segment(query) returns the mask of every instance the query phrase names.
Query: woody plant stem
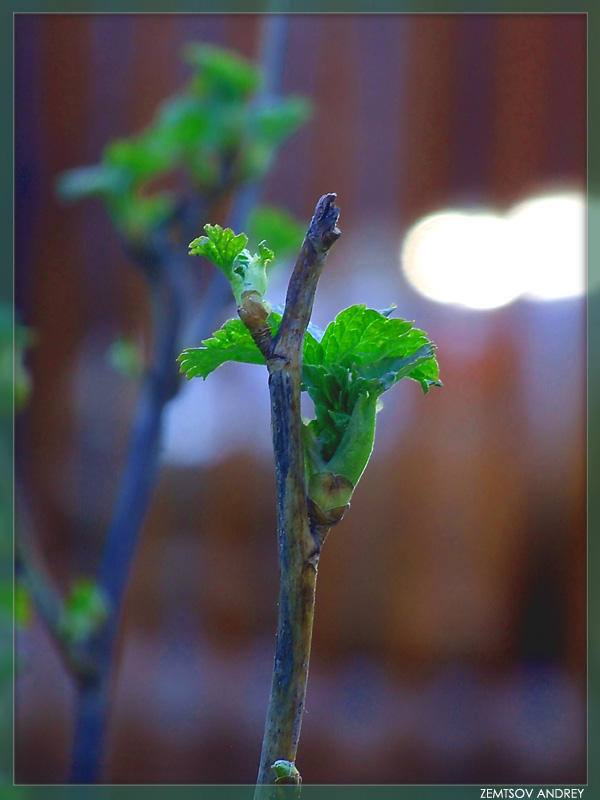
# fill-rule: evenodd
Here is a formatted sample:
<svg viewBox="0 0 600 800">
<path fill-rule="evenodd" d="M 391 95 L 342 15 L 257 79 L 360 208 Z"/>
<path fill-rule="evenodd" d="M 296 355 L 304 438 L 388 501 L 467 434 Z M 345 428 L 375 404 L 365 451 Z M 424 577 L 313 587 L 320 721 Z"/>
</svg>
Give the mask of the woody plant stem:
<svg viewBox="0 0 600 800">
<path fill-rule="evenodd" d="M 319 557 L 328 527 L 309 517 L 303 446 L 301 412 L 301 381 L 303 340 L 311 315 L 316 288 L 328 251 L 341 234 L 336 225 L 340 211 L 335 205 L 336 194 L 326 194 L 319 200 L 289 283 L 283 317 L 277 335 L 271 338 L 266 311 L 256 292 L 245 293 L 238 311 L 264 356 L 268 367 L 271 410 L 271 422 L 276 474 L 278 519 L 279 607 L 276 652 L 255 798 L 271 797 L 271 789 L 263 786 L 275 783 L 276 775 L 271 766 L 278 760 L 295 762 L 305 702 L 314 613 L 315 589 Z"/>
</svg>

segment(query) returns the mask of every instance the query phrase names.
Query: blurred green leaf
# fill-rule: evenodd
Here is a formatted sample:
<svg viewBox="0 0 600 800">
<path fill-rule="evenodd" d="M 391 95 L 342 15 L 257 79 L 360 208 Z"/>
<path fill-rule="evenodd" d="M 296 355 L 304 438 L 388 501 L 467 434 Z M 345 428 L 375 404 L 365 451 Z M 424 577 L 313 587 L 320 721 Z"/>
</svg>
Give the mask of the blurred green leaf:
<svg viewBox="0 0 600 800">
<path fill-rule="evenodd" d="M 66 599 L 64 609 L 58 624 L 59 632 L 65 641 L 75 643 L 84 641 L 98 631 L 108 616 L 108 608 L 105 600 L 95 581 L 89 578 L 79 578 L 73 582 L 70 592 Z"/>
<path fill-rule="evenodd" d="M 103 163 L 109 168 L 118 168 L 124 170 L 134 185 L 155 177 L 171 168 L 173 164 L 172 155 L 170 149 L 165 147 L 161 138 L 153 135 L 154 131 L 152 127 L 142 135 L 128 139 L 118 139 L 113 141 L 106 146 L 103 156 Z"/>
<path fill-rule="evenodd" d="M 0 418 L 11 419 L 13 414 L 13 401 L 15 412 L 22 410 L 26 404 L 31 390 L 31 378 L 24 362 L 26 350 L 34 343 L 35 338 L 31 329 L 16 322 L 13 329 L 13 311 L 11 307 L 3 305 L 0 308 Z"/>
<path fill-rule="evenodd" d="M 253 120 L 253 134 L 259 140 L 273 147 L 278 146 L 290 136 L 310 118 L 310 104 L 303 98 L 291 97 L 273 103 L 258 110 Z"/>
<path fill-rule="evenodd" d="M 142 352 L 136 340 L 130 337 L 120 337 L 111 344 L 107 352 L 107 357 L 110 364 L 125 377 L 135 380 L 139 379 L 143 373 L 144 369 L 144 364 Z"/>
<path fill-rule="evenodd" d="M 163 141 L 173 146 L 184 150 L 195 145 L 203 139 L 210 126 L 210 114 L 208 108 L 192 96 L 188 95 L 170 97 L 159 108 L 155 124 L 160 137 Z"/>
<path fill-rule="evenodd" d="M 131 240 L 138 241 L 146 238 L 150 230 L 162 224 L 173 214 L 175 207 L 175 200 L 172 194 L 168 192 L 160 192 L 147 197 L 132 195 L 121 199 L 112 206 L 114 218 L 117 225 Z"/>
<path fill-rule="evenodd" d="M 274 101 L 266 108 L 258 107 L 252 98 L 260 82 L 259 70 L 239 55 L 207 44 L 188 44 L 183 53 L 195 72 L 181 93 L 165 101 L 158 109 L 150 125 L 137 135 L 112 141 L 105 147 L 101 164 L 69 170 L 57 180 L 57 193 L 64 199 L 74 200 L 86 197 L 99 197 L 104 201 L 115 225 L 127 239 L 137 242 L 159 226 L 171 221 L 176 203 L 169 193 L 152 191 L 152 182 L 178 169 L 184 169 L 197 191 L 213 193 L 259 177 L 270 167 L 277 147 L 308 118 L 308 103 L 298 97 Z"/>
<path fill-rule="evenodd" d="M 236 164 L 236 176 L 240 182 L 251 181 L 259 178 L 267 172 L 274 158 L 274 152 L 272 147 L 263 141 L 251 141 L 245 144 Z"/>
<path fill-rule="evenodd" d="M 289 212 L 270 206 L 255 206 L 250 214 L 248 224 L 249 240 L 253 242 L 268 241 L 273 250 L 280 258 L 284 258 L 289 254 L 295 255 L 299 252 L 308 225 L 298 222 Z"/>
<path fill-rule="evenodd" d="M 22 628 L 29 627 L 33 619 L 33 604 L 29 593 L 24 585 L 20 581 L 16 581 L 14 589 L 14 620 L 16 625 Z"/>
<path fill-rule="evenodd" d="M 231 101 L 246 99 L 257 89 L 260 80 L 259 72 L 252 64 L 242 57 L 232 52 L 207 44 L 190 43 L 183 48 L 184 59 L 197 71 L 192 86 L 195 93 L 202 95 L 206 93 L 218 95 L 222 100 Z"/>
<path fill-rule="evenodd" d="M 13 592 L 12 581 L 2 581 L 0 584 L 0 613 L 3 621 L 6 622 L 12 623 L 13 615 Z"/>
<path fill-rule="evenodd" d="M 59 176 L 56 186 L 58 196 L 64 200 L 77 200 L 85 197 L 94 196 L 101 197 L 121 192 L 128 186 L 127 176 L 119 168 L 110 168 L 103 164 L 71 169 Z"/>
</svg>

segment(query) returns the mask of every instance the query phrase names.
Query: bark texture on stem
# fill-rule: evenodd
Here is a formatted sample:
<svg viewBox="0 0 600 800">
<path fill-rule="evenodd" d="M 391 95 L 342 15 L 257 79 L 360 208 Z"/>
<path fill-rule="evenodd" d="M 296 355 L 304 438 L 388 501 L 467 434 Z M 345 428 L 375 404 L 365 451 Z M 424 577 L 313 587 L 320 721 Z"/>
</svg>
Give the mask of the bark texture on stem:
<svg viewBox="0 0 600 800">
<path fill-rule="evenodd" d="M 277 640 L 271 689 L 257 783 L 257 798 L 271 797 L 273 787 L 262 787 L 274 783 L 276 777 L 271 765 L 278 760 L 295 761 L 304 708 L 314 613 L 314 600 L 318 561 L 325 533 L 311 526 L 308 510 L 300 408 L 302 353 L 304 337 L 311 315 L 316 288 L 328 251 L 340 234 L 336 224 L 340 213 L 335 204 L 335 194 L 326 194 L 319 200 L 289 283 L 284 314 L 277 336 L 268 343 L 260 343 L 268 365 L 272 432 L 276 472 L 278 516 L 278 547 L 280 582 Z"/>
</svg>

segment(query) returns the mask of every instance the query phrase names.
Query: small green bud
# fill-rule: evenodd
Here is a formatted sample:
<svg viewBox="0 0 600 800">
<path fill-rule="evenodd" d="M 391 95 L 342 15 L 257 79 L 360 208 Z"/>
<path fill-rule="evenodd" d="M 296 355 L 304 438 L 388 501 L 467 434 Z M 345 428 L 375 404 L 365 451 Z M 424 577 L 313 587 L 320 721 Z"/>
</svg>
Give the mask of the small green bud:
<svg viewBox="0 0 600 800">
<path fill-rule="evenodd" d="M 63 641 L 74 644 L 83 642 L 98 632 L 107 619 L 109 614 L 108 602 L 94 580 L 83 577 L 75 580 L 72 585 L 68 595 L 58 623 L 59 633 Z"/>
<path fill-rule="evenodd" d="M 276 777 L 275 783 L 279 784 L 300 784 L 302 779 L 299 772 L 294 763 L 286 760 L 278 760 L 270 767 L 274 770 Z"/>
<path fill-rule="evenodd" d="M 355 486 L 343 475 L 327 471 L 312 474 L 308 480 L 308 496 L 319 508 L 323 512 L 339 511 L 338 520 L 348 507 Z"/>
<path fill-rule="evenodd" d="M 107 358 L 111 366 L 127 378 L 135 380 L 139 379 L 143 373 L 144 367 L 143 355 L 140 347 L 136 340 L 130 337 L 122 336 L 113 342 L 107 350 Z"/>
</svg>

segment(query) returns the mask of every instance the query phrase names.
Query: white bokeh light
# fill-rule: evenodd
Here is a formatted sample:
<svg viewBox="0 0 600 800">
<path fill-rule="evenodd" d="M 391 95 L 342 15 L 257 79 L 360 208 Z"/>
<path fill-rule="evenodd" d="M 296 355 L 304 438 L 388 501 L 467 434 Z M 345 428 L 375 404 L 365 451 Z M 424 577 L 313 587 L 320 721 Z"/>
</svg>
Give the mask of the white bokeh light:
<svg viewBox="0 0 600 800">
<path fill-rule="evenodd" d="M 565 194 L 535 198 L 524 202 L 513 208 L 507 218 L 510 224 L 514 250 L 522 269 L 524 294 L 529 297 L 548 300 L 571 297 L 584 294 L 586 290 L 586 208 L 584 196 L 575 193 Z"/>
<path fill-rule="evenodd" d="M 402 259 L 408 279 L 419 291 L 432 299 L 442 302 L 459 304 L 478 309 L 487 309 L 502 306 L 514 300 L 521 292 L 521 282 L 518 272 L 506 258 L 504 252 L 507 235 L 507 222 L 496 215 L 485 213 L 443 212 L 427 218 L 416 225 L 408 235 L 402 253 Z"/>
<path fill-rule="evenodd" d="M 421 294 L 439 302 L 456 304 L 475 309 L 491 309 L 506 305 L 521 296 L 537 299 L 558 299 L 584 294 L 586 289 L 586 204 L 583 194 L 571 192 L 536 198 L 521 203 L 505 215 L 451 210 L 429 216 L 417 223 L 408 233 L 401 251 L 402 266 L 409 281 Z"/>
</svg>

